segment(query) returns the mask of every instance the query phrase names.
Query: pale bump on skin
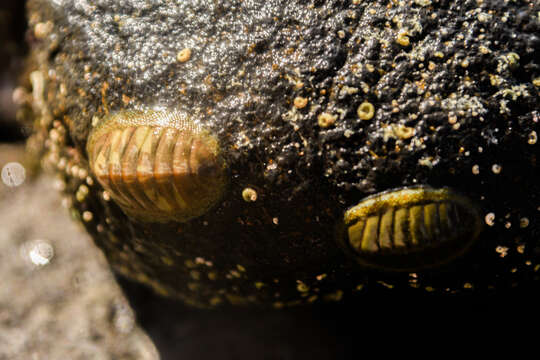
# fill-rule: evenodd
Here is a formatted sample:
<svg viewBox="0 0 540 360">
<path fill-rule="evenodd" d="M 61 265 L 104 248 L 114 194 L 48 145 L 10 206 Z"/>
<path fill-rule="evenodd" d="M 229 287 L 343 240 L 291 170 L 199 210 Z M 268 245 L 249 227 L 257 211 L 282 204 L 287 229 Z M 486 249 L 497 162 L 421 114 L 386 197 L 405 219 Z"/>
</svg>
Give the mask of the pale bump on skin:
<svg viewBox="0 0 540 360">
<path fill-rule="evenodd" d="M 397 137 L 398 137 L 403 140 L 408 139 L 414 136 L 415 132 L 414 128 L 405 126 L 406 125 L 398 124 L 393 126 L 393 130 Z"/>
<path fill-rule="evenodd" d="M 303 97 L 296 97 L 293 102 L 295 107 L 298 109 L 301 109 L 307 106 L 308 102 L 308 99 Z"/>
<path fill-rule="evenodd" d="M 400 45 L 405 47 L 409 45 L 410 44 L 410 40 L 406 31 L 403 31 L 398 34 L 396 38 L 396 42 Z"/>
<path fill-rule="evenodd" d="M 254 189 L 250 188 L 245 188 L 242 192 L 242 197 L 244 201 L 249 202 L 254 202 L 256 201 L 258 196 L 256 191 Z"/>
<path fill-rule="evenodd" d="M 318 125 L 322 128 L 327 128 L 334 125 L 337 119 L 337 115 L 333 115 L 326 112 L 322 112 L 318 117 Z"/>
<path fill-rule="evenodd" d="M 359 105 L 357 109 L 357 113 L 360 119 L 363 120 L 369 120 L 373 117 L 375 113 L 375 109 L 373 105 L 371 103 L 367 102 L 363 102 L 363 103 Z"/>
<path fill-rule="evenodd" d="M 220 148 L 216 138 L 185 114 L 173 111 L 124 111 L 106 117 L 100 121 L 90 134 L 87 145 L 87 150 L 91 169 L 98 181 L 127 215 L 143 222 L 184 222 L 204 214 L 220 200 L 226 188 L 226 166 L 220 155 Z"/>
<path fill-rule="evenodd" d="M 177 57 L 177 61 L 183 63 L 189 61 L 191 57 L 192 53 L 190 48 L 185 48 L 178 52 Z"/>
</svg>

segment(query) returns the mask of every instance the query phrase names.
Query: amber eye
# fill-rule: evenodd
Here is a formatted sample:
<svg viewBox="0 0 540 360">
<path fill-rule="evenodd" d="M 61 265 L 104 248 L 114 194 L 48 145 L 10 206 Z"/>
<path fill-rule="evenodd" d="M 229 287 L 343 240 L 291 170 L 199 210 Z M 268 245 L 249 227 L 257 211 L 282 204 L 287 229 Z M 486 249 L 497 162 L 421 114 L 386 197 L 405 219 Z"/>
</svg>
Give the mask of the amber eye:
<svg viewBox="0 0 540 360">
<path fill-rule="evenodd" d="M 447 188 L 435 189 L 424 186 L 393 190 L 370 196 L 344 213 L 344 229 L 338 237 L 343 247 L 363 265 L 390 270 L 411 271 L 433 266 L 447 262 L 464 252 L 477 238 L 481 230 L 482 224 L 477 208 L 469 199 L 454 192 Z"/>
<path fill-rule="evenodd" d="M 138 220 L 148 222 L 164 222 L 173 221 L 184 222 L 205 213 L 221 199 L 226 185 L 226 166 L 220 154 L 220 149 L 217 139 L 206 130 L 179 112 L 155 111 L 138 112 L 125 111 L 103 118 L 92 131 L 88 139 L 87 150 L 92 171 L 103 188 L 110 192 L 113 198 L 126 214 Z"/>
</svg>

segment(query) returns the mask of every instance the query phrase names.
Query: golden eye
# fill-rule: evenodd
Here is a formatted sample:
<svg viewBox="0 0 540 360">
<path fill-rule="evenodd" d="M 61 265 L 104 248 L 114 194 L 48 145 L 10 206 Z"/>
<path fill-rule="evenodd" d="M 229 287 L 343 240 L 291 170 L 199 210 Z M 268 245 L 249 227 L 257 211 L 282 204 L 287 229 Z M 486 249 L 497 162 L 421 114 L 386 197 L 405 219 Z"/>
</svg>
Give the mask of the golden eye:
<svg viewBox="0 0 540 360">
<path fill-rule="evenodd" d="M 445 263 L 463 253 L 477 238 L 482 228 L 482 223 L 478 210 L 470 200 L 446 188 L 434 189 L 427 186 L 413 187 L 388 191 L 368 197 L 355 206 L 346 211 L 344 217 L 344 229 L 338 237 L 343 247 L 363 265 L 390 270 L 412 271 Z"/>
<path fill-rule="evenodd" d="M 124 111 L 103 118 L 92 131 L 88 139 L 87 150 L 91 169 L 99 182 L 128 216 L 147 222 L 166 222 L 173 221 L 184 222 L 204 214 L 221 199 L 226 187 L 226 166 L 220 154 L 220 149 L 217 139 L 207 130 L 180 112 L 162 111 Z"/>
</svg>

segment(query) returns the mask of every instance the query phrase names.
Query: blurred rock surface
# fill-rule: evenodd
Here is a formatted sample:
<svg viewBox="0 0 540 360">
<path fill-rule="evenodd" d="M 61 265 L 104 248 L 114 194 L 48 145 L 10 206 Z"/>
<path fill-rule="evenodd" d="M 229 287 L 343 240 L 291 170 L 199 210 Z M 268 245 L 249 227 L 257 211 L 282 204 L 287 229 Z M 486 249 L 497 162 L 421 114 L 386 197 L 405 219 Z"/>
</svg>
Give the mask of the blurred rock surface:
<svg viewBox="0 0 540 360">
<path fill-rule="evenodd" d="M 0 289 L 0 360 L 83 359 L 156 360 L 159 356 L 152 342 L 141 328 L 136 325 L 133 312 L 115 281 L 102 254 L 94 246 L 86 234 L 68 215 L 57 189 L 58 185 L 51 177 L 41 176 L 34 180 L 28 179 L 19 187 L 9 187 L 0 182 L 0 272 L 2 279 Z M 9 162 L 22 160 L 22 146 L 0 145 L 0 169 Z"/>
</svg>

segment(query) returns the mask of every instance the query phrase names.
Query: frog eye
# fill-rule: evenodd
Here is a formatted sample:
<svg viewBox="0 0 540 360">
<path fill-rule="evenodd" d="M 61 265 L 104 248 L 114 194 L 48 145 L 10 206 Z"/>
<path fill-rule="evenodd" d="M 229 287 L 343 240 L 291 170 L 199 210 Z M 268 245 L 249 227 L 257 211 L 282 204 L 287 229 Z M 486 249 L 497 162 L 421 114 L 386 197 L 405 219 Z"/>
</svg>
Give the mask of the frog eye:
<svg viewBox="0 0 540 360">
<path fill-rule="evenodd" d="M 86 146 L 91 169 L 98 181 L 127 215 L 143 222 L 166 222 L 173 221 L 184 222 L 204 214 L 220 200 L 226 188 L 226 165 L 220 154 L 220 149 L 217 139 L 207 130 L 181 113 L 166 111 L 125 111 L 104 117 L 91 132 Z"/>
<path fill-rule="evenodd" d="M 360 263 L 367 266 L 397 271 L 413 271 L 446 263 L 461 254 L 477 239 L 482 228 L 482 222 L 477 207 L 467 198 L 447 188 L 436 189 L 426 186 L 417 186 L 383 192 L 366 198 L 345 212 L 344 219 L 338 239 L 343 248 Z"/>
</svg>

